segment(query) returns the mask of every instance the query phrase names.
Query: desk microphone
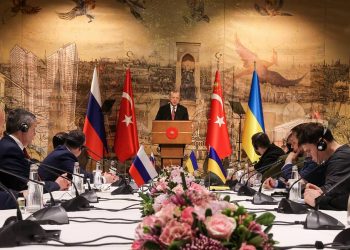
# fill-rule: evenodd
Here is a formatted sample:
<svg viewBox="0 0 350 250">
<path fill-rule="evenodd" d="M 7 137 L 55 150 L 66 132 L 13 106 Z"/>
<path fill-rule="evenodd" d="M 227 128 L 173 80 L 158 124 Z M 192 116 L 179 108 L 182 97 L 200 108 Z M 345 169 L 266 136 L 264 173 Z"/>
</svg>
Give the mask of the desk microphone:
<svg viewBox="0 0 350 250">
<path fill-rule="evenodd" d="M 37 221 L 23 220 L 16 198 L 12 192 L 4 185 L 0 182 L 0 187 L 11 196 L 15 203 L 16 204 L 17 216 L 12 216 L 7 219 L 6 220 L 2 228 L 0 228 L 0 247 L 13 247 L 21 245 L 27 245 L 35 243 L 40 243 L 47 242 L 47 239 L 54 237 L 59 238 L 60 230 L 45 230 L 41 227 Z M 10 171 L 8 174 L 12 174 Z"/>
<path fill-rule="evenodd" d="M 62 207 L 58 206 L 50 206 L 45 208 L 44 208 L 37 211 L 27 218 L 27 220 L 37 221 L 40 224 L 69 224 L 69 222 L 68 217 L 66 212 Z M 40 185 L 44 187 L 45 188 L 44 184 L 38 181 L 34 180 L 18 175 L 6 170 L 0 168 L 0 172 L 10 175 L 27 182 L 32 182 Z M 52 194 L 49 189 L 47 190 L 50 196 L 50 197 L 52 204 L 54 204 L 54 200 Z M 18 216 L 18 210 L 17 212 L 17 218 L 19 218 L 19 220 L 22 220 L 21 216 Z"/>
<path fill-rule="evenodd" d="M 348 173 L 329 189 L 325 192 L 315 199 L 315 209 L 310 211 L 307 216 L 304 224 L 304 228 L 309 229 L 331 230 L 340 230 L 345 228 L 345 226 L 340 222 L 336 219 L 318 210 L 319 208 L 319 204 L 322 197 L 325 196 L 330 193 L 337 187 L 342 184 L 350 178 L 350 173 Z"/>
<path fill-rule="evenodd" d="M 283 160 L 280 159 L 275 162 L 264 166 L 258 169 L 254 169 L 250 171 L 248 171 L 242 175 L 239 181 L 235 186 L 233 190 L 240 193 L 240 194 L 237 195 L 244 195 L 253 196 L 256 192 L 255 190 L 247 186 L 248 182 L 248 181 L 252 176 L 249 177 L 245 184 L 243 184 L 241 183 L 242 179 L 244 176 L 253 172 L 256 171 L 256 172 L 254 175 L 269 168 L 274 165 Z"/>
<path fill-rule="evenodd" d="M 255 193 L 252 200 L 252 203 L 256 205 L 274 205 L 278 203 L 274 198 L 268 195 L 262 193 L 262 188 L 264 183 L 263 181 L 259 187 L 259 188 L 258 192 Z M 282 173 L 282 170 L 279 171 L 271 176 L 269 177 L 273 178 L 277 176 Z"/>
<path fill-rule="evenodd" d="M 61 177 L 69 181 L 73 186 L 75 190 L 76 197 L 81 196 L 85 198 L 88 202 L 94 203 L 98 203 L 98 199 L 97 195 L 95 191 L 91 189 L 91 186 L 89 182 L 87 180 L 88 190 L 89 191 L 86 191 L 80 195 L 79 194 L 78 190 L 75 184 L 72 180 L 67 177 L 61 175 L 54 171 L 52 170 L 54 170 L 70 174 L 73 176 L 75 176 L 83 179 L 85 178 L 77 174 L 66 171 L 63 171 L 63 170 L 50 165 L 46 164 L 42 162 L 38 161 L 39 164 L 40 162 L 40 166 L 43 167 L 49 172 L 53 174 L 58 177 Z M 28 159 L 29 162 L 34 163 L 36 162 L 34 162 Z"/>
<path fill-rule="evenodd" d="M 241 168 L 237 168 L 237 170 L 235 170 L 232 174 L 231 178 L 230 179 L 226 181 L 226 183 L 230 188 L 231 190 L 238 182 L 238 180 L 237 179 L 233 180 L 232 179 L 235 174 L 239 171 L 243 169 Z"/>
<path fill-rule="evenodd" d="M 319 168 L 324 166 L 324 163 L 322 163 L 317 167 L 315 168 L 306 175 L 303 177 L 301 177 L 294 182 L 292 184 L 289 188 L 288 192 L 287 193 L 287 198 L 282 198 L 276 210 L 280 213 L 291 214 L 303 214 L 308 212 L 308 211 L 307 207 L 303 204 L 302 204 L 289 200 L 289 195 L 291 190 L 293 186 L 303 179 L 314 173 Z"/>
</svg>

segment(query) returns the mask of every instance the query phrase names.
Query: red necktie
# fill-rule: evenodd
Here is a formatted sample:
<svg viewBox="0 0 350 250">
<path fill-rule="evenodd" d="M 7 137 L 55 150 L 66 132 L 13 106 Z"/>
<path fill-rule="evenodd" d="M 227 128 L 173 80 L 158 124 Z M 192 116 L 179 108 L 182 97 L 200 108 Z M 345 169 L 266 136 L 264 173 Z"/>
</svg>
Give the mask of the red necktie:
<svg viewBox="0 0 350 250">
<path fill-rule="evenodd" d="M 25 147 L 23 150 L 24 155 L 26 159 L 30 159 L 30 157 Z"/>
<path fill-rule="evenodd" d="M 176 119 L 175 118 L 175 108 L 176 107 L 172 106 L 172 110 L 171 115 L 172 120 Z"/>
</svg>

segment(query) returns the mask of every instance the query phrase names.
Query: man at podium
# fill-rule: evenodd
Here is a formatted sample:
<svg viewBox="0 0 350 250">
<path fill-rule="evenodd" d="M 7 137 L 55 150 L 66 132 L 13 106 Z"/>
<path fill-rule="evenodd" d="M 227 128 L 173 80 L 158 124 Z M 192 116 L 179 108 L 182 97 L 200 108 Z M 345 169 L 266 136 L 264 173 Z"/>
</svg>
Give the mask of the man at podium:
<svg viewBox="0 0 350 250">
<path fill-rule="evenodd" d="M 189 120 L 189 117 L 188 113 L 187 108 L 180 104 L 179 105 L 180 99 L 180 92 L 177 90 L 175 90 L 170 92 L 169 99 L 169 103 L 160 107 L 156 116 L 155 120 Z"/>
</svg>

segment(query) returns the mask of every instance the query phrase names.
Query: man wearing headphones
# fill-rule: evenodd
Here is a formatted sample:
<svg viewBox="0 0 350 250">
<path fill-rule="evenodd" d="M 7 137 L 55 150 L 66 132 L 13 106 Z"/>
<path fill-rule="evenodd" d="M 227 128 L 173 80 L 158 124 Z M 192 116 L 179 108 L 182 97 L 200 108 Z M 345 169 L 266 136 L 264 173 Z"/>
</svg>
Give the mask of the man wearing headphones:
<svg viewBox="0 0 350 250">
<path fill-rule="evenodd" d="M 271 143 L 267 135 L 268 134 L 262 133 L 264 132 L 260 132 L 255 134 L 251 137 L 252 143 L 256 153 L 261 156 L 259 160 L 254 166 L 255 170 L 256 170 L 261 173 L 263 173 L 268 170 L 263 168 L 266 167 L 264 166 L 271 165 L 272 166 L 279 158 L 281 156 L 285 154 L 285 152 L 280 148 L 273 143 Z"/>
<path fill-rule="evenodd" d="M 347 144 L 341 145 L 336 142 L 330 130 L 319 123 L 308 123 L 303 128 L 298 135 L 298 139 L 299 143 L 307 154 L 312 157 L 312 160 L 318 164 L 322 164 L 326 170 L 325 175 L 325 184 L 319 187 L 313 184 L 307 184 L 304 195 L 304 199 L 306 203 L 312 206 L 317 205 L 315 199 L 328 190 L 341 180 L 341 178 L 350 173 L 350 148 Z M 321 209 L 339 209 L 344 210 L 347 206 L 347 201 L 350 191 L 350 181 L 347 180 L 328 194 L 319 198 L 318 203 Z"/>
<path fill-rule="evenodd" d="M 21 176 L 28 178 L 30 170 L 30 158 L 27 152 L 26 147 L 33 141 L 35 134 L 35 130 L 37 123 L 35 115 L 23 109 L 15 109 L 10 111 L 7 118 L 5 135 L 0 141 L 0 168 Z M 7 187 L 14 190 L 19 191 L 27 189 L 27 183 L 19 178 L 2 173 L 0 173 L 0 181 Z M 67 188 L 69 183 L 64 178 L 58 177 L 54 182 L 45 182 L 45 186 L 44 191 L 48 190 L 52 191 L 59 190 L 63 190 Z"/>
<path fill-rule="evenodd" d="M 60 169 L 63 171 L 58 171 L 54 170 L 57 174 L 70 173 L 74 173 L 74 166 L 75 162 L 78 162 L 78 158 L 81 153 L 85 143 L 85 137 L 84 133 L 80 130 L 72 130 L 64 136 L 64 145 L 59 145 L 44 159 L 43 163 Z M 57 177 L 51 172 L 47 171 L 44 165 L 39 167 L 39 174 L 43 180 L 51 181 Z M 109 173 L 104 174 L 107 183 L 111 183 L 117 180 L 119 178 L 113 174 Z M 93 182 L 93 174 L 85 171 L 84 169 L 80 168 L 80 173 L 84 175 L 85 178 L 89 178 Z M 68 177 L 71 178 L 71 175 L 68 174 Z"/>
</svg>

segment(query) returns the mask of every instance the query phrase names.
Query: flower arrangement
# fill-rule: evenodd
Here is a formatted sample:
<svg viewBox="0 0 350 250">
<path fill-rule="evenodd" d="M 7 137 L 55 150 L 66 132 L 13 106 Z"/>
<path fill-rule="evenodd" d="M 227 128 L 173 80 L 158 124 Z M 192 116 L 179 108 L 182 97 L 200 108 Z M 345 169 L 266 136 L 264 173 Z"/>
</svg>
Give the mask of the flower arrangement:
<svg viewBox="0 0 350 250">
<path fill-rule="evenodd" d="M 245 208 L 230 202 L 229 195 L 222 199 L 215 194 L 210 192 L 200 185 L 192 181 L 187 184 L 185 173 L 180 172 L 181 182 L 178 178 L 175 187 L 168 185 L 175 180 L 169 179 L 162 179 L 161 183 L 168 183 L 167 187 L 161 189 L 163 193 L 159 192 L 141 195 L 149 209 L 143 210 L 144 214 L 146 215 L 136 229 L 135 241 L 132 245 L 132 249 L 136 250 L 147 249 L 210 249 L 216 250 L 227 249 L 272 249 L 275 242 L 269 232 L 275 217 L 273 214 L 267 212 L 257 217 L 256 214 L 248 213 Z M 151 188 L 156 188 L 160 183 L 158 179 Z M 182 185 L 182 189 L 176 188 L 180 181 Z"/>
</svg>

